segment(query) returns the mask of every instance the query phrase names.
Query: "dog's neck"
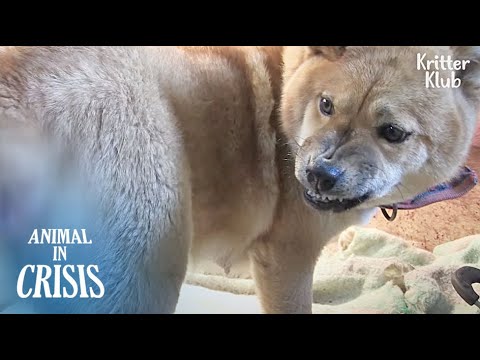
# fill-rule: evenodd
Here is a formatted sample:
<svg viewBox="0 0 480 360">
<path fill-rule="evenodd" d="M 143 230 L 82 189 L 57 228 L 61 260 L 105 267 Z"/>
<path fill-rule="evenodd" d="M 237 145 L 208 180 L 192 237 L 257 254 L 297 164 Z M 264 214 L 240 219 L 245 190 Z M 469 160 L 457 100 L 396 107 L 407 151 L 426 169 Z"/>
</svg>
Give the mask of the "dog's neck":
<svg viewBox="0 0 480 360">
<path fill-rule="evenodd" d="M 301 186 L 296 179 L 294 174 L 295 168 L 295 158 L 288 140 L 282 129 L 281 122 L 280 105 L 282 93 L 283 79 L 283 47 L 261 47 L 260 50 L 265 56 L 265 66 L 269 74 L 271 90 L 274 100 L 274 107 L 270 119 L 270 124 L 275 131 L 277 140 L 276 147 L 276 161 L 278 165 L 281 194 L 291 193 L 292 191 L 301 190 Z"/>
<path fill-rule="evenodd" d="M 283 47 L 277 47 L 261 47 L 260 50 L 265 57 L 265 66 L 268 72 L 270 77 L 270 81 L 275 102 L 277 106 L 279 105 L 281 94 L 283 66 Z"/>
<path fill-rule="evenodd" d="M 289 199 L 296 199 L 301 196 L 302 188 L 295 176 L 295 155 L 290 144 L 288 139 L 283 130 L 281 122 L 281 112 L 280 114 L 284 69 L 283 63 L 284 47 L 276 47 L 258 47 L 257 49 L 262 53 L 264 60 L 264 65 L 267 71 L 269 77 L 270 91 L 273 96 L 274 104 L 270 119 L 270 125 L 274 130 L 276 134 L 276 149 L 275 160 L 277 164 L 280 193 L 283 198 L 283 203 Z"/>
</svg>

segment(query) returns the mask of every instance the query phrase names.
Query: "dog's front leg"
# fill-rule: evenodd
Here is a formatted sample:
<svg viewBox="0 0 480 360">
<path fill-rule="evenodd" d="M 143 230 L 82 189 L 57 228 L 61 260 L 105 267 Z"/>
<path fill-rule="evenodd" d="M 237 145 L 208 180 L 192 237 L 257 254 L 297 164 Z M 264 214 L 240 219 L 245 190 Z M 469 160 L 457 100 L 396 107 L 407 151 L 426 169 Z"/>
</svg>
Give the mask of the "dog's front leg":
<svg viewBox="0 0 480 360">
<path fill-rule="evenodd" d="M 260 299 L 264 312 L 269 313 L 312 313 L 312 290 L 314 269 L 318 258 L 323 247 L 329 240 L 351 225 L 364 223 L 373 215 L 374 210 L 353 211 L 342 213 L 321 213 L 309 208 L 298 197 L 284 203 L 279 210 L 268 232 L 259 238 L 251 245 L 249 253 L 252 267 L 252 273 L 255 281 L 257 294 Z"/>
<path fill-rule="evenodd" d="M 264 313 L 311 313 L 312 309 L 312 284 L 314 265 L 315 265 L 314 256 L 295 247 L 267 238 L 258 241 L 255 245 L 251 252 L 252 271 L 255 281 L 257 293 L 260 299 Z"/>
<path fill-rule="evenodd" d="M 250 252 L 250 257 L 257 293 L 260 299 L 264 312 L 269 313 L 312 313 L 312 287 L 313 273 L 316 261 L 325 241 L 308 225 L 299 223 L 286 226 L 274 226 L 271 231 L 253 243 Z"/>
</svg>

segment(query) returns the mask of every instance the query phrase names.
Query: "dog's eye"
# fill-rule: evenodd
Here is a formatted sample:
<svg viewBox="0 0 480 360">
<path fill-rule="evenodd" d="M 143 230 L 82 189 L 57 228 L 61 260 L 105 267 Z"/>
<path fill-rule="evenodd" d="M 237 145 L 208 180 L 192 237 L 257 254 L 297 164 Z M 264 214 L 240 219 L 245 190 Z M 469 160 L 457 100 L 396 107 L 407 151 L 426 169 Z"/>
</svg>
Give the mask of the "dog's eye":
<svg viewBox="0 0 480 360">
<path fill-rule="evenodd" d="M 383 138 L 392 143 L 400 143 L 406 140 L 410 133 L 406 132 L 398 127 L 395 126 L 390 124 L 386 124 L 378 128 L 378 135 Z"/>
<path fill-rule="evenodd" d="M 333 113 L 334 109 L 333 102 L 329 99 L 325 97 L 321 97 L 319 107 L 322 114 L 326 116 L 331 116 Z"/>
</svg>

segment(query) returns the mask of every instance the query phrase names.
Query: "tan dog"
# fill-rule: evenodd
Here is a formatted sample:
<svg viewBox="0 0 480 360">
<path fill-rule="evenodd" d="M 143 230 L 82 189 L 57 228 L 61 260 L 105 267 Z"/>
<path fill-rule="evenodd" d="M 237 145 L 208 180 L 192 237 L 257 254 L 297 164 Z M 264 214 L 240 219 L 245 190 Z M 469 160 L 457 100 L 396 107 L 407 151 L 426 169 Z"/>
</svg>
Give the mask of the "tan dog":
<svg viewBox="0 0 480 360">
<path fill-rule="evenodd" d="M 350 225 L 368 221 L 376 206 L 399 202 L 453 176 L 465 158 L 474 132 L 480 82 L 479 49 L 467 47 L 287 47 L 222 47 L 211 48 L 6 48 L 0 56 L 0 107 L 6 111 L 34 111 L 38 127 L 60 139 L 77 154 L 102 209 L 102 232 L 91 237 L 106 244 L 98 254 L 107 272 L 104 298 L 83 310 L 95 312 L 173 312 L 185 274 L 190 246 L 192 260 L 208 256 L 227 270 L 248 255 L 264 311 L 272 313 L 311 313 L 313 268 L 324 243 Z M 460 88 L 426 89 L 425 71 L 417 70 L 417 54 L 425 53 L 428 60 L 441 55 L 472 61 L 466 69 L 454 73 L 463 82 Z M 450 71 L 441 69 L 438 75 L 448 77 Z"/>
</svg>

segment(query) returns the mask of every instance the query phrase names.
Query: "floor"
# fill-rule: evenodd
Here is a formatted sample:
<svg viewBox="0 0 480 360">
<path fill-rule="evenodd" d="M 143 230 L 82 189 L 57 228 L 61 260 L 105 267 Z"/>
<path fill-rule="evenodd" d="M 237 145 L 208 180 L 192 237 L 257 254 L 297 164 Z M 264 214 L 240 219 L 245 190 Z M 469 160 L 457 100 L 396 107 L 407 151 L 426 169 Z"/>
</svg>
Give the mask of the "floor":
<svg viewBox="0 0 480 360">
<path fill-rule="evenodd" d="M 429 250 L 440 244 L 467 236 L 480 233 L 480 185 L 477 185 L 474 189 L 464 196 L 458 199 L 446 201 L 411 211 L 399 211 L 395 222 L 389 222 L 385 219 L 380 211 L 376 215 L 370 224 L 370 226 L 386 231 L 392 234 L 397 235 L 409 240 L 414 245 Z M 480 122 L 469 158 L 466 165 L 473 169 L 480 175 Z"/>
</svg>

